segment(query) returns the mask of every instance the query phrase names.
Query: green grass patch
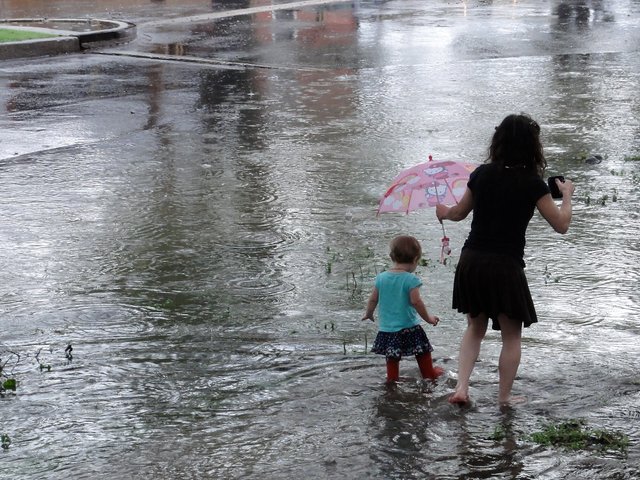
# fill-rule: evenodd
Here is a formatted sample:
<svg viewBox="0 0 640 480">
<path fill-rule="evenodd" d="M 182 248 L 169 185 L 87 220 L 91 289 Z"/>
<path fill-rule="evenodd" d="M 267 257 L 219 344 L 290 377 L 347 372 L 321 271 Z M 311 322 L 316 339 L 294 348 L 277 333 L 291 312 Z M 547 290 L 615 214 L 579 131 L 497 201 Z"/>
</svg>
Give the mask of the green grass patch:
<svg viewBox="0 0 640 480">
<path fill-rule="evenodd" d="M 538 444 L 563 448 L 570 450 L 581 450 L 593 448 L 603 450 L 618 450 L 622 451 L 626 450 L 629 444 L 629 440 L 627 436 L 619 432 L 614 432 L 587 428 L 583 420 L 575 420 L 571 419 L 557 424 L 549 424 L 544 427 L 542 431 L 531 434 L 531 440 Z"/>
<path fill-rule="evenodd" d="M 29 40 L 45 38 L 50 38 L 58 36 L 53 34 L 44 33 L 25 30 L 19 30 L 7 28 L 0 28 L 0 43 L 5 42 L 11 42 Z"/>
</svg>

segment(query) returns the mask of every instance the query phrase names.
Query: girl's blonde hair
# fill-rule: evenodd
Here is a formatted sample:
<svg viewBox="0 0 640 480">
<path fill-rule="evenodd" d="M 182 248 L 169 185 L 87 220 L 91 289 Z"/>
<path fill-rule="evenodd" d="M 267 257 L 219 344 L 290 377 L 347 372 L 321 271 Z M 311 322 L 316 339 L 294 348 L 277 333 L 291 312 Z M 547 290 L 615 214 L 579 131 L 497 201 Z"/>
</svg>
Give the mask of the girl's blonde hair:
<svg viewBox="0 0 640 480">
<path fill-rule="evenodd" d="M 396 263 L 413 263 L 416 259 L 422 257 L 422 251 L 420 243 L 415 237 L 409 236 L 398 236 L 393 239 L 390 244 L 390 258 Z"/>
</svg>

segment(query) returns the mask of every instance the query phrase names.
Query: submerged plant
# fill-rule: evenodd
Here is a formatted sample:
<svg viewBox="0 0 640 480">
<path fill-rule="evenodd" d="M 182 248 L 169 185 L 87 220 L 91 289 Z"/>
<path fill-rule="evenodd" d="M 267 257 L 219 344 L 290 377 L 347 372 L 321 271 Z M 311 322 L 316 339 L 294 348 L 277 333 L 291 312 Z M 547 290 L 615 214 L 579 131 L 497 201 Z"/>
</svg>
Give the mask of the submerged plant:
<svg viewBox="0 0 640 480">
<path fill-rule="evenodd" d="M 362 354 L 366 355 L 370 353 L 369 348 L 369 334 L 365 328 L 364 335 L 362 349 L 352 341 L 351 338 L 343 337 L 342 339 L 343 355 L 352 354 L 360 355 Z"/>
<path fill-rule="evenodd" d="M 559 447 L 571 450 L 579 450 L 591 448 L 596 448 L 606 450 L 611 449 L 625 451 L 629 444 L 629 440 L 627 436 L 619 432 L 611 432 L 597 429 L 595 430 L 586 427 L 584 420 L 578 419 L 571 419 L 557 424 L 549 424 L 544 427 L 542 431 L 531 434 L 531 440 L 541 445 Z"/>
<path fill-rule="evenodd" d="M 39 349 L 35 356 L 35 359 L 39 366 L 40 370 L 41 371 L 45 370 L 49 372 L 50 370 L 51 372 L 51 366 L 50 364 L 46 364 L 40 361 L 39 357 L 42 350 L 43 349 Z"/>
<path fill-rule="evenodd" d="M 325 270 L 327 274 L 331 274 L 333 269 L 333 264 L 338 258 L 338 257 L 337 253 L 331 251 L 331 249 L 328 245 L 326 248 L 327 258 L 328 256 L 326 265 Z"/>
<path fill-rule="evenodd" d="M 337 252 L 327 245 L 326 252 L 325 274 L 329 275 L 336 272 L 340 266 L 346 277 L 346 289 L 351 292 L 359 290 L 359 284 L 366 282 L 369 278 L 378 274 L 379 268 L 375 260 L 374 250 L 368 246 L 361 247 L 357 250 L 341 253 Z"/>
<path fill-rule="evenodd" d="M 11 442 L 10 438 L 8 434 L 2 434 L 0 437 L 1 445 L 2 449 L 7 450 L 9 447 L 11 443 Z"/>
<path fill-rule="evenodd" d="M 505 439 L 506 437 L 506 433 L 504 428 L 500 425 L 498 425 L 494 430 L 493 434 L 489 437 L 491 440 L 496 441 L 501 441 Z"/>
<path fill-rule="evenodd" d="M 11 372 L 7 374 L 5 371 L 5 368 L 9 360 L 7 359 L 3 364 L 0 358 L 0 396 L 3 397 L 5 392 L 10 391 L 15 392 L 17 387 L 17 383 L 16 379 L 12 376 Z M 13 352 L 9 352 L 17 357 L 17 362 L 21 361 L 20 360 L 20 355 Z"/>
<path fill-rule="evenodd" d="M 16 391 L 17 382 L 16 382 L 15 378 L 10 378 L 2 382 L 2 386 L 1 390 L 7 390 Z"/>
</svg>

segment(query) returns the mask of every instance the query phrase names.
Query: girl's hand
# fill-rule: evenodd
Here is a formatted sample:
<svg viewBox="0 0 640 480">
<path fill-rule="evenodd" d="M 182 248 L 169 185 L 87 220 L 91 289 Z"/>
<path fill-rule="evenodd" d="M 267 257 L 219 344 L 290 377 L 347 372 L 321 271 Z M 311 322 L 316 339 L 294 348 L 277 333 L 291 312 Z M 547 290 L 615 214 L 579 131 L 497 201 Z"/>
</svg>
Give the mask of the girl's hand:
<svg viewBox="0 0 640 480">
<path fill-rule="evenodd" d="M 433 315 L 429 315 L 428 318 L 427 322 L 432 325 L 435 326 L 437 326 L 439 322 L 439 317 Z"/>
<path fill-rule="evenodd" d="M 375 320 L 372 313 L 365 313 L 361 320 L 363 321 L 366 320 L 372 320 L 370 321 L 375 322 Z"/>
</svg>

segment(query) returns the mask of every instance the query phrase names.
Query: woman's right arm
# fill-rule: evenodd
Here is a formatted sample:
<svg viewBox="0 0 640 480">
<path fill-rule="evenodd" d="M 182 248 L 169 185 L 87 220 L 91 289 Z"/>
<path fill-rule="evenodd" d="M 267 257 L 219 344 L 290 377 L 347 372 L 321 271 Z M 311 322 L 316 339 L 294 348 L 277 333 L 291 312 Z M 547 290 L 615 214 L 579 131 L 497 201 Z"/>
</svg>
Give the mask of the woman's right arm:
<svg viewBox="0 0 640 480">
<path fill-rule="evenodd" d="M 443 220 L 460 221 L 467 217 L 473 208 L 473 199 L 471 190 L 467 188 L 459 203 L 454 206 L 450 207 L 440 204 L 436 204 L 436 215 L 441 224 Z"/>
<path fill-rule="evenodd" d="M 556 232 L 564 234 L 568 231 L 572 216 L 572 203 L 571 198 L 574 192 L 575 188 L 573 184 L 569 179 L 564 182 L 556 181 L 558 186 L 563 195 L 561 206 L 557 206 L 550 193 L 540 198 L 536 204 L 537 209 L 540 213 Z"/>
</svg>

